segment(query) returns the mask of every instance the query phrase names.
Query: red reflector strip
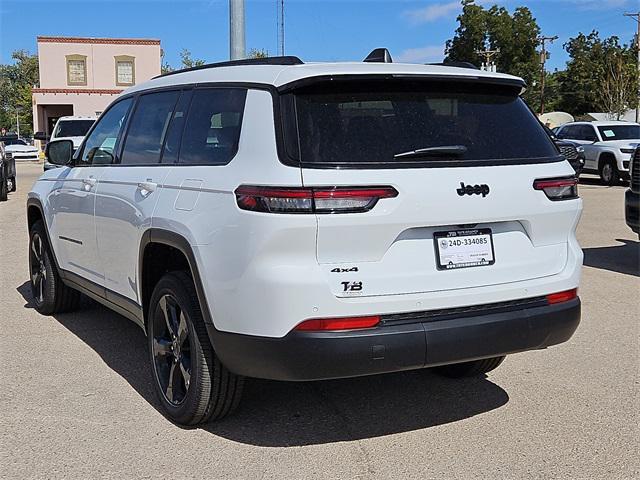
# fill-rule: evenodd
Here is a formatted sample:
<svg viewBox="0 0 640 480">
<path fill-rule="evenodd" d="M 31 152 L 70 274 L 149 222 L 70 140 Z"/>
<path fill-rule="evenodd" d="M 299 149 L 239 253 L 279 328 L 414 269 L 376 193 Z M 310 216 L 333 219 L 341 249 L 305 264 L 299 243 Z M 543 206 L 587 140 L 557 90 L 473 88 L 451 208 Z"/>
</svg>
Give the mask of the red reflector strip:
<svg viewBox="0 0 640 480">
<path fill-rule="evenodd" d="M 575 178 L 566 178 L 564 179 L 557 179 L 539 180 L 535 180 L 533 185 L 534 189 L 539 190 L 543 190 L 548 188 L 552 188 L 567 187 L 574 186 L 578 184 L 578 180 Z"/>
<path fill-rule="evenodd" d="M 560 292 L 547 295 L 546 297 L 548 304 L 556 304 L 566 302 L 571 300 L 577 298 L 577 288 L 569 290 Z"/>
<path fill-rule="evenodd" d="M 349 317 L 337 318 L 315 319 L 306 320 L 296 326 L 294 330 L 301 331 L 324 331 L 347 330 L 369 328 L 376 326 L 380 321 L 380 316 L 367 316 L 365 317 Z"/>
<path fill-rule="evenodd" d="M 331 189 L 314 189 L 313 194 L 314 198 L 320 199 L 329 198 L 336 198 L 334 199 L 360 197 L 391 198 L 395 197 L 399 194 L 393 187 L 369 188 L 356 188 L 342 189 L 338 187 Z"/>
</svg>

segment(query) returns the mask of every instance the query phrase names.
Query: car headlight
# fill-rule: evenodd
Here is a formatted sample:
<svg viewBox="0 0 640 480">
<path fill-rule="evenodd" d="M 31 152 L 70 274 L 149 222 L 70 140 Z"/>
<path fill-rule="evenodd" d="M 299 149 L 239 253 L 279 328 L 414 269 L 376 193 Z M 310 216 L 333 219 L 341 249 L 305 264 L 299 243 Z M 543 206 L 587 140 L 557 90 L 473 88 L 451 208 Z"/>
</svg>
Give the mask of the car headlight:
<svg viewBox="0 0 640 480">
<path fill-rule="evenodd" d="M 628 154 L 634 153 L 635 149 L 631 148 L 622 148 L 619 150 L 623 153 Z"/>
<path fill-rule="evenodd" d="M 583 148 L 585 147 L 580 146 L 576 147 L 576 151 L 579 153 L 584 153 L 585 149 Z"/>
</svg>

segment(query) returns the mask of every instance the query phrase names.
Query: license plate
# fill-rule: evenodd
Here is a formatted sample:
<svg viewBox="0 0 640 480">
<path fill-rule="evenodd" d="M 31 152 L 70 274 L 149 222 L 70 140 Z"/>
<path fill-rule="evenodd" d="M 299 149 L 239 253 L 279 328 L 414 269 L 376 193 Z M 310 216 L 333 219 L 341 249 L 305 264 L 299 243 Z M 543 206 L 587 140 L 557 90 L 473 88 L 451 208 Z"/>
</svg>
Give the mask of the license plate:
<svg viewBox="0 0 640 480">
<path fill-rule="evenodd" d="M 472 229 L 468 230 L 459 230 L 434 233 L 434 241 L 436 248 L 436 260 L 438 270 L 447 270 L 491 265 L 495 263 L 492 235 L 491 229 Z"/>
</svg>

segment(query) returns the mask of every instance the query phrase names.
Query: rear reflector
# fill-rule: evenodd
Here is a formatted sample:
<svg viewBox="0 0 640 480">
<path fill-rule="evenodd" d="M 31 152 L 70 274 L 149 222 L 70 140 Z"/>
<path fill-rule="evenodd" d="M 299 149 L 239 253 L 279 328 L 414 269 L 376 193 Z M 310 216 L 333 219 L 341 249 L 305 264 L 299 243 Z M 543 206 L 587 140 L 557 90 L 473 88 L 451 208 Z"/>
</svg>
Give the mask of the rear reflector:
<svg viewBox="0 0 640 480">
<path fill-rule="evenodd" d="M 351 213 L 364 212 L 372 209 L 380 199 L 397 197 L 398 193 L 394 188 L 389 186 L 375 187 L 320 187 L 308 188 L 286 187 L 240 186 L 235 190 L 236 200 L 239 207 L 244 210 L 269 213 Z"/>
<path fill-rule="evenodd" d="M 549 199 L 554 201 L 572 199 L 578 198 L 578 190 L 577 186 L 578 182 L 577 178 L 573 177 L 566 178 L 544 179 L 535 180 L 532 187 L 536 190 L 542 190 Z"/>
<path fill-rule="evenodd" d="M 566 302 L 577 298 L 577 288 L 569 290 L 560 292 L 547 295 L 546 298 L 549 305 L 554 304 Z"/>
<path fill-rule="evenodd" d="M 296 326 L 294 330 L 301 331 L 324 331 L 347 330 L 371 328 L 380 323 L 380 316 L 367 316 L 365 317 L 348 317 L 338 318 L 312 319 L 304 321 Z"/>
</svg>

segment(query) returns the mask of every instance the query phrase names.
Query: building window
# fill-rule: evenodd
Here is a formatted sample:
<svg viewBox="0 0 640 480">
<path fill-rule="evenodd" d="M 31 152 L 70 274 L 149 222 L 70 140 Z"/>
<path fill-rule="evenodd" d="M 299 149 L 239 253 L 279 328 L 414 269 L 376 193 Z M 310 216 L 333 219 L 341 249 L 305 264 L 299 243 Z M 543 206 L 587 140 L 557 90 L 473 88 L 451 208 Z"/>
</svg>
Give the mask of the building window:
<svg viewBox="0 0 640 480">
<path fill-rule="evenodd" d="M 87 77 L 86 56 L 78 55 L 66 55 L 67 73 L 67 83 L 71 86 L 87 86 Z"/>
<path fill-rule="evenodd" d="M 115 56 L 116 85 L 121 86 L 129 86 L 135 84 L 135 66 L 134 57 L 128 56 Z"/>
</svg>

